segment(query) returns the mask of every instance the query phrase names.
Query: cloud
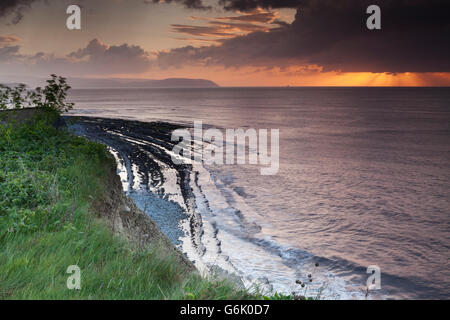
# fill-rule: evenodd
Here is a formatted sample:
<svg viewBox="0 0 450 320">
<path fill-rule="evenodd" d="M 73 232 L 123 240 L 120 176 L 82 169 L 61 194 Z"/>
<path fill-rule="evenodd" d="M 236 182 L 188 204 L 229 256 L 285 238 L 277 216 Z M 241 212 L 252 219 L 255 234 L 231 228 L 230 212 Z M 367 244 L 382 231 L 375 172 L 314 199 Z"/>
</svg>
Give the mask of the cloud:
<svg viewBox="0 0 450 320">
<path fill-rule="evenodd" d="M 12 24 L 16 24 L 20 22 L 22 20 L 23 16 L 23 12 L 29 8 L 30 8 L 31 4 L 37 0 L 1 0 L 0 3 L 0 17 L 9 16 L 9 15 L 13 15 L 12 21 L 11 22 Z"/>
<path fill-rule="evenodd" d="M 11 23 L 13 24 L 17 24 L 23 19 L 25 11 L 31 8 L 32 3 L 37 2 L 42 0 L 0 0 L 0 17 L 7 17 L 12 16 Z M 146 4 L 155 3 L 177 3 L 181 4 L 187 8 L 193 9 L 204 10 L 208 10 L 212 7 L 204 5 L 202 0 L 136 0 L 139 2 L 148 3 Z M 50 3 L 50 0 L 45 0 L 45 2 Z M 87 0 L 79 0 L 79 1 L 84 2 Z M 51 0 L 55 2 L 61 0 Z M 88 2 L 92 2 L 95 4 L 92 0 Z"/>
<path fill-rule="evenodd" d="M 246 11 L 253 10 L 258 8 L 269 9 L 293 8 L 297 8 L 300 5 L 306 1 L 300 0 L 219 0 L 219 2 L 226 10 L 241 11 Z"/>
<path fill-rule="evenodd" d="M 17 46 L 8 46 L 0 47 L 0 62 L 8 62 L 14 60 L 21 57 L 21 56 L 19 53 L 20 46 L 16 45 Z"/>
<path fill-rule="evenodd" d="M 279 27 L 282 22 L 279 21 L 277 12 L 267 12 L 259 9 L 250 12 L 240 13 L 236 16 L 214 17 L 209 18 L 203 17 L 191 16 L 192 21 L 206 22 L 206 25 L 171 24 L 172 32 L 189 36 L 185 38 L 178 38 L 176 39 L 186 40 L 192 43 L 211 42 L 222 42 L 227 38 L 232 38 L 240 35 L 244 35 L 258 31 L 264 32 L 274 28 Z"/>
<path fill-rule="evenodd" d="M 140 46 L 124 44 L 116 46 L 110 46 L 96 39 L 92 39 L 86 47 L 78 50 L 69 54 L 67 58 L 74 64 L 91 73 L 98 74 L 98 73 L 105 74 L 136 73 L 146 72 L 151 66 L 151 59 L 150 54 L 141 48 Z"/>
<path fill-rule="evenodd" d="M 208 26 L 199 26 L 185 25 L 175 24 L 171 25 L 173 32 L 181 34 L 185 34 L 193 36 L 212 37 L 212 38 L 221 37 L 234 37 L 240 34 L 247 34 L 251 32 L 260 31 L 265 31 L 269 29 L 267 26 L 251 24 L 252 23 L 228 23 L 220 21 L 210 21 Z"/>
<path fill-rule="evenodd" d="M 152 63 L 151 54 L 147 52 L 138 46 L 125 44 L 114 46 L 103 43 L 97 39 L 92 39 L 86 47 L 77 50 L 64 57 L 58 57 L 52 54 L 40 52 L 33 55 L 23 55 L 19 53 L 20 45 L 0 47 L 0 69 L 5 70 L 10 72 L 14 70 L 25 73 L 34 73 L 47 75 L 53 73 L 75 76 L 131 74 L 136 74 L 148 71 L 151 67 Z"/>
<path fill-rule="evenodd" d="M 194 9 L 207 10 L 211 9 L 211 6 L 208 6 L 204 5 L 202 0 L 144 0 L 145 3 L 164 3 L 162 2 L 169 3 L 179 3 L 183 5 L 187 8 Z"/>
<path fill-rule="evenodd" d="M 245 13 L 245 12 L 240 15 L 236 16 L 231 16 L 214 18 L 217 20 L 233 21 L 237 21 L 251 23 L 270 23 L 274 21 L 277 16 L 277 12 L 272 12 L 260 10 L 253 10 L 255 11 Z"/>
<path fill-rule="evenodd" d="M 0 35 L 0 47 L 2 47 L 14 44 L 20 41 L 20 38 L 16 37 L 18 36 L 10 35 L 3 35 L 5 36 Z"/>
<path fill-rule="evenodd" d="M 259 66 L 284 68 L 297 65 L 317 65 L 324 71 L 363 72 L 450 72 L 450 16 L 450 2 L 441 0 L 386 0 L 381 3 L 382 17 L 382 30 L 367 30 L 366 25 L 366 9 L 373 1 L 340 0 L 264 1 L 221 1 L 228 8 L 251 10 L 255 7 L 265 7 L 299 5 L 294 22 L 266 32 L 255 32 L 223 41 L 219 46 L 205 46 L 197 48 L 189 46 L 159 53 L 158 62 L 161 67 L 166 68 L 182 64 L 205 65 L 221 65 L 227 67 Z"/>
<path fill-rule="evenodd" d="M 292 67 L 309 70 L 348 72 L 387 72 L 391 73 L 412 72 L 450 72 L 450 17 L 450 2 L 442 0 L 385 0 L 380 3 L 382 14 L 382 30 L 367 30 L 366 25 L 366 8 L 373 0 L 292 0 L 288 1 L 252 0 L 220 0 L 219 4 L 230 10 L 241 10 L 238 15 L 206 18 L 192 17 L 193 21 L 202 21 L 205 25 L 198 26 L 179 24 L 172 25 L 172 31 L 192 42 L 203 43 L 201 47 L 189 46 L 159 52 L 156 57 L 139 46 L 125 44 L 119 45 L 108 45 L 94 38 L 85 48 L 79 49 L 64 57 L 58 57 L 44 52 L 31 56 L 21 55 L 18 40 L 10 36 L 0 36 L 0 58 L 4 65 L 7 61 L 10 66 L 19 61 L 30 70 L 70 73 L 85 75 L 142 73 L 148 70 L 155 64 L 164 69 L 173 67 L 196 66 L 224 66 L 228 68 L 253 67 L 268 69 L 275 68 L 282 70 Z M 12 14 L 21 6 L 28 7 L 32 1 L 0 0 L 0 15 Z M 297 8 L 295 20 L 290 24 L 279 20 L 275 12 L 266 9 Z M 202 1 L 171 0 L 166 2 L 178 3 L 191 8 L 206 7 Z M 214 41 L 216 45 L 205 45 L 205 41 Z M 160 0 L 148 0 L 150 4 Z"/>
</svg>

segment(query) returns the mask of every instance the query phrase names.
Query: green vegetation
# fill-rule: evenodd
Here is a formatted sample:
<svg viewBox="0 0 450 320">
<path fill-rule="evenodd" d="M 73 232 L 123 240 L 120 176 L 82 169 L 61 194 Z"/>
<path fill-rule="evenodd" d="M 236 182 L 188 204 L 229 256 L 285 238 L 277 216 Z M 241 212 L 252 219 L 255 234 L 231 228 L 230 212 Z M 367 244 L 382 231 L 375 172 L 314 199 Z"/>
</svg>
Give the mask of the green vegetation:
<svg viewBox="0 0 450 320">
<path fill-rule="evenodd" d="M 58 114 L 61 114 L 72 109 L 74 104 L 66 102 L 67 92 L 71 87 L 66 83 L 66 78 L 57 76 L 52 73 L 51 79 L 47 80 L 47 84 L 44 88 L 38 87 L 33 90 L 27 90 L 25 84 L 20 84 L 14 87 L 11 87 L 0 84 L 0 110 L 15 109 L 13 110 L 28 108 L 44 109 L 48 111 L 52 111 Z"/>
<path fill-rule="evenodd" d="M 105 147 L 56 129 L 49 125 L 46 118 L 41 117 L 29 124 L 0 126 L 0 299 L 7 299 L 231 299 L 258 298 L 247 291 L 238 288 L 226 281 L 217 281 L 205 279 L 195 274 L 187 274 L 179 263 L 158 246 L 140 249 L 113 234 L 104 221 L 97 219 L 92 211 L 94 199 L 103 197 L 108 172 L 115 164 Z M 78 265 L 81 269 L 81 290 L 69 290 L 66 286 L 67 279 L 70 275 L 65 272 L 69 265 Z"/>
</svg>

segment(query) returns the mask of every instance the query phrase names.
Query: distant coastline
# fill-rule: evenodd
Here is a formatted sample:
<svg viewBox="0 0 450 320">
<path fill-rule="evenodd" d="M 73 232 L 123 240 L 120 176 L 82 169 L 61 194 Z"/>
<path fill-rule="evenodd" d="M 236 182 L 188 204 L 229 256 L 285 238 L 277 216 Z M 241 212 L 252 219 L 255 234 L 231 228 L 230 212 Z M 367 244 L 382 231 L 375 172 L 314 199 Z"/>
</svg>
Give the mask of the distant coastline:
<svg viewBox="0 0 450 320">
<path fill-rule="evenodd" d="M 157 80 L 147 79 L 125 78 L 86 78 L 68 77 L 68 81 L 73 89 L 109 89 L 132 88 L 216 88 L 221 87 L 213 81 L 205 79 L 177 78 L 169 78 Z M 30 87 L 42 86 L 45 85 L 45 78 L 31 77 L 24 78 L 16 77 L 9 77 L 8 86 L 14 86 L 19 83 L 24 83 Z"/>
<path fill-rule="evenodd" d="M 118 78 L 106 79 L 76 78 L 71 78 L 70 82 L 73 88 L 81 89 L 84 88 L 215 88 L 220 86 L 211 80 L 201 79 L 177 78 L 170 78 L 159 80 L 137 79 L 120 79 Z"/>
</svg>

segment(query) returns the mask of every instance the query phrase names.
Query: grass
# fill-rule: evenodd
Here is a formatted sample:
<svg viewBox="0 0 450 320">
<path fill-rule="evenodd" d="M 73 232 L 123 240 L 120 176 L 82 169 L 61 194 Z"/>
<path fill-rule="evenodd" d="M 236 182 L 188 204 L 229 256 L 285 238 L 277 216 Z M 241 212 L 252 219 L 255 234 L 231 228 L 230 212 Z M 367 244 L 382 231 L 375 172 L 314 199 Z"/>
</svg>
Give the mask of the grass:
<svg viewBox="0 0 450 320">
<path fill-rule="evenodd" d="M 106 190 L 105 182 L 108 172 L 115 164 L 104 146 L 91 142 L 62 130 L 57 130 L 48 124 L 48 119 L 42 118 L 28 124 L 0 125 L 0 299 L 259 299 L 266 298 L 255 292 L 250 292 L 226 280 L 217 280 L 204 278 L 195 273 L 188 273 L 177 261 L 158 245 L 138 250 L 123 239 L 115 236 L 104 221 L 96 217 L 92 211 L 94 199 L 101 198 Z M 81 270 L 81 290 L 69 290 L 65 284 L 70 275 L 66 271 L 69 265 L 78 265 Z"/>
</svg>

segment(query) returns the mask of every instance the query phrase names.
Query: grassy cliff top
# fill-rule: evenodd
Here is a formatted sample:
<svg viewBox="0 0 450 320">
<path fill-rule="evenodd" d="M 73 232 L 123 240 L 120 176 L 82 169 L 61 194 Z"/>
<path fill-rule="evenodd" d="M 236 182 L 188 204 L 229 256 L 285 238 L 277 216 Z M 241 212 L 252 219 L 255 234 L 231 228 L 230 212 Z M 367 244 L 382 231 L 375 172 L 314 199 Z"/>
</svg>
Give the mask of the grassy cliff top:
<svg viewBox="0 0 450 320">
<path fill-rule="evenodd" d="M 240 299 L 263 298 L 227 281 L 202 278 L 181 262 L 174 251 L 168 253 L 167 242 L 156 241 L 138 246 L 113 232 L 106 216 L 99 213 L 99 204 L 105 203 L 111 188 L 111 172 L 115 172 L 115 162 L 103 146 L 72 135 L 66 131 L 55 129 L 44 116 L 26 124 L 0 124 L 0 299 Z M 81 269 L 81 290 L 71 290 L 67 288 L 68 268 L 75 264 Z"/>
</svg>

